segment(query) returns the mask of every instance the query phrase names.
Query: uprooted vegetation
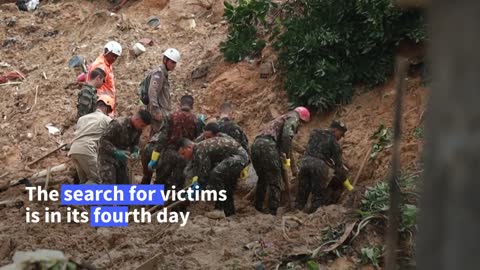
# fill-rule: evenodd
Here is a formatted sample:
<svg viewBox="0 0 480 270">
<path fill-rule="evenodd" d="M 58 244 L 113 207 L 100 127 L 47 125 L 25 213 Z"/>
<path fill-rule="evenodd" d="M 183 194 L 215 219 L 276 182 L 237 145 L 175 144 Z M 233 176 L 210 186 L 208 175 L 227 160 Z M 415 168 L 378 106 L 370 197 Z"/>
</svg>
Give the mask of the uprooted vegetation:
<svg viewBox="0 0 480 270">
<path fill-rule="evenodd" d="M 296 254 L 286 258 L 283 263 L 287 269 L 295 269 L 294 266 L 304 264 L 310 269 L 314 265 L 322 264 L 337 257 L 351 257 L 356 265 L 366 264 L 374 266 L 378 269 L 382 266 L 385 247 L 381 239 L 386 230 L 387 222 L 387 212 L 389 208 L 389 188 L 387 182 L 381 181 L 367 189 L 362 197 L 360 209 L 354 210 L 348 213 L 346 218 L 335 225 L 328 225 L 320 230 L 321 246 L 307 253 Z M 402 201 L 400 206 L 401 212 L 399 231 L 401 235 L 401 245 L 403 249 L 399 266 L 403 269 L 410 269 L 416 265 L 413 259 L 414 249 L 414 240 L 417 230 L 416 226 L 418 190 L 420 181 L 420 172 L 409 172 L 403 174 L 398 178 L 397 183 L 401 187 Z M 362 234 L 373 234 L 379 234 L 380 239 L 376 239 L 372 242 L 366 241 Z"/>
</svg>

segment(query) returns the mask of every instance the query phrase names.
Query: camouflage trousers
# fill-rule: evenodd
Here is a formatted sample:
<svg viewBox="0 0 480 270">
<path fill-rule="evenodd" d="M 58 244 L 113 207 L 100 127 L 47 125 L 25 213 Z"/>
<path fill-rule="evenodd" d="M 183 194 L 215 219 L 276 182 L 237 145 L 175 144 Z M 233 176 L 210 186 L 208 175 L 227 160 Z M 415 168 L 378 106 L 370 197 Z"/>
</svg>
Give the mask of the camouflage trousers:
<svg viewBox="0 0 480 270">
<path fill-rule="evenodd" d="M 130 179 L 128 179 L 128 168 L 126 162 L 122 162 L 116 161 L 112 156 L 107 156 L 99 155 L 97 163 L 98 171 L 99 176 L 101 184 L 131 184 Z"/>
<path fill-rule="evenodd" d="M 176 188 L 176 190 L 182 189 L 184 186 L 186 177 L 184 173 L 184 170 L 188 162 L 180 156 L 176 150 L 172 147 L 168 146 L 161 152 L 159 160 L 156 167 L 156 175 L 155 184 L 164 184 L 166 189 L 172 189 L 173 184 Z"/>
<path fill-rule="evenodd" d="M 153 135 L 150 141 L 145 146 L 141 152 L 141 160 L 143 172 L 143 175 L 141 184 L 150 184 L 153 173 L 148 170 L 148 164 L 151 160 L 151 156 L 154 150 L 160 153 L 164 147 L 166 143 L 167 131 L 164 129 Z"/>
<path fill-rule="evenodd" d="M 270 191 L 270 195 L 268 199 L 268 207 L 270 213 L 275 214 L 280 204 L 281 196 L 282 168 L 280 154 L 276 143 L 272 138 L 266 137 L 257 137 L 251 147 L 251 158 L 252 164 L 258 176 L 258 180 L 256 188 L 255 199 L 254 206 L 259 211 L 263 211 L 263 203 L 264 203 L 268 187 Z"/>
<path fill-rule="evenodd" d="M 335 203 L 338 201 L 343 190 L 342 183 L 335 177 L 329 182 L 328 166 L 322 159 L 309 156 L 305 156 L 300 162 L 300 167 L 298 176 L 299 180 L 298 189 L 298 193 L 296 199 L 296 208 L 301 210 L 305 207 L 309 195 L 312 195 L 310 212 L 314 212 L 319 206 Z"/>
<path fill-rule="evenodd" d="M 186 166 L 186 162 L 172 147 L 162 147 L 155 143 L 148 143 L 142 151 L 141 158 L 143 171 L 143 175 L 141 184 L 150 184 L 153 172 L 148 169 L 148 164 L 151 159 L 151 155 L 154 150 L 160 153 L 160 156 L 155 167 L 156 176 L 154 182 L 156 184 L 164 184 L 166 189 L 170 189 L 174 184 L 177 190 L 183 188 L 185 180 L 184 170 Z"/>
<path fill-rule="evenodd" d="M 238 179 L 243 168 L 247 166 L 248 162 L 248 155 L 246 151 L 242 148 L 240 148 L 240 154 L 232 156 L 222 161 L 215 166 L 214 167 L 209 174 L 208 179 L 208 185 L 214 187 L 218 191 L 224 189 L 226 192 L 227 199 L 224 201 L 217 201 L 215 205 L 215 209 L 223 209 L 226 216 L 230 216 L 235 214 L 234 195 L 235 190 L 237 185 Z"/>
</svg>

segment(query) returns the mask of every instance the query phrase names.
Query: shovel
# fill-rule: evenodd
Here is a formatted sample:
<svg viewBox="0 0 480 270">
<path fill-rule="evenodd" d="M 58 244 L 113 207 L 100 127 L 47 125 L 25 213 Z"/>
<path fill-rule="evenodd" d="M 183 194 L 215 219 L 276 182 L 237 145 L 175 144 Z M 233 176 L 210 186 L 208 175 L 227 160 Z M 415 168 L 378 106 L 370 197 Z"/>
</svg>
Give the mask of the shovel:
<svg viewBox="0 0 480 270">
<path fill-rule="evenodd" d="M 79 67 L 83 70 L 82 71 L 86 73 L 88 71 L 85 63 L 85 59 L 82 56 L 78 55 L 74 55 L 68 62 L 68 67 L 71 68 L 75 68 Z"/>
</svg>

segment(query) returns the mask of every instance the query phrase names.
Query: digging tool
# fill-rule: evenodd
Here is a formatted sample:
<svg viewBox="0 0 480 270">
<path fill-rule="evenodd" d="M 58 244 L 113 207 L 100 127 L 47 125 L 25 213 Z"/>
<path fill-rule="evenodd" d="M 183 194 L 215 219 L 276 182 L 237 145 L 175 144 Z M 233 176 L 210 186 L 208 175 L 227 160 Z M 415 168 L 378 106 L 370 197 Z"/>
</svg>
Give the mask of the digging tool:
<svg viewBox="0 0 480 270">
<path fill-rule="evenodd" d="M 352 183 L 353 186 L 355 186 L 360 177 L 367 162 L 370 156 L 371 150 L 373 148 L 369 144 L 365 155 L 361 165 L 358 172 L 357 173 Z"/>
<path fill-rule="evenodd" d="M 82 70 L 85 74 L 88 71 L 85 63 L 85 59 L 82 56 L 76 55 L 70 59 L 68 63 L 68 67 L 71 68 L 81 67 Z"/>
<path fill-rule="evenodd" d="M 29 166 L 30 166 L 38 162 L 52 154 L 63 148 L 68 144 L 65 143 L 63 144 L 62 144 L 55 149 L 49 152 L 37 159 L 27 164 Z"/>
</svg>

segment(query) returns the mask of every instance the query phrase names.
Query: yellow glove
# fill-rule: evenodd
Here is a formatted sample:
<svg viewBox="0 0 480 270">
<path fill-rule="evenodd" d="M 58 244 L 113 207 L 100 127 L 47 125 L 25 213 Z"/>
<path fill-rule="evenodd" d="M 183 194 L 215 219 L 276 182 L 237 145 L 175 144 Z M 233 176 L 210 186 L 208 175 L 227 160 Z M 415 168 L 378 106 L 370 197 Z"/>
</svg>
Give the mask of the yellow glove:
<svg viewBox="0 0 480 270">
<path fill-rule="evenodd" d="M 349 181 L 348 177 L 343 183 L 344 188 L 348 190 L 348 191 L 352 191 L 354 188 Z"/>
<path fill-rule="evenodd" d="M 283 168 L 286 169 L 290 168 L 291 163 L 290 165 L 290 159 L 285 159 L 283 163 Z"/>
<path fill-rule="evenodd" d="M 153 151 L 151 156 L 151 160 L 156 161 L 158 161 L 160 154 L 159 152 L 155 151 Z"/>
<path fill-rule="evenodd" d="M 196 183 L 198 180 L 198 176 L 194 176 L 191 181 L 191 183 L 192 185 Z"/>
<path fill-rule="evenodd" d="M 242 180 L 246 180 L 248 176 L 248 167 L 245 167 L 241 172 L 240 177 Z"/>
</svg>

